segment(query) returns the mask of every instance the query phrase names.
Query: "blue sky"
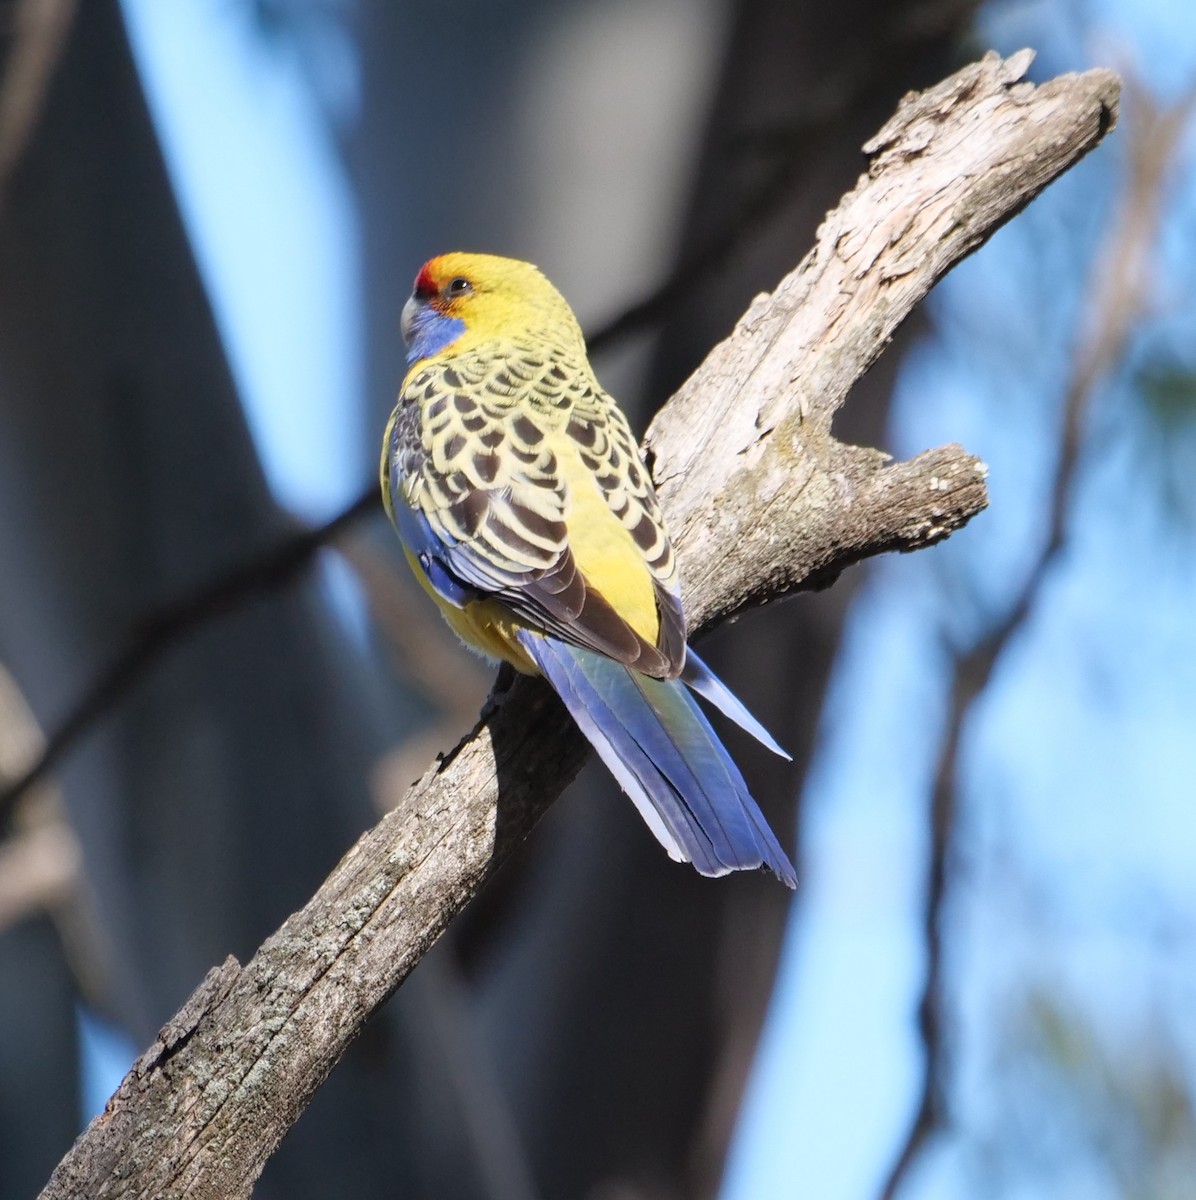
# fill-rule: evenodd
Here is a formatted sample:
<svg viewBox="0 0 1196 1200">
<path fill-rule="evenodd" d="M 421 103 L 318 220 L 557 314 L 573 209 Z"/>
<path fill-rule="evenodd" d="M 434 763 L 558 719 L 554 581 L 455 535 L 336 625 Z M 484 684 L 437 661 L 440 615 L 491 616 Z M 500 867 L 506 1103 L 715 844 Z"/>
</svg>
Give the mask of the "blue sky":
<svg viewBox="0 0 1196 1200">
<path fill-rule="evenodd" d="M 1034 551 L 1052 450 L 1050 415 L 1069 359 L 1075 312 L 1083 300 L 1070 230 L 1094 240 L 1114 191 L 1113 143 L 1004 231 L 935 294 L 930 340 L 906 360 L 895 401 L 891 448 L 906 453 L 956 439 L 991 462 L 993 509 L 941 550 L 880 564 L 855 605 L 824 716 L 820 754 L 806 786 L 801 895 L 726 1183 L 726 1200 L 778 1195 L 844 1200 L 873 1196 L 911 1114 L 921 1065 L 912 1018 L 924 960 L 917 931 L 925 865 L 926 795 L 945 703 L 939 641 L 951 579 L 968 578 L 991 601 L 1000 601 Z M 1196 777 L 1196 664 L 1191 627 L 1196 570 L 1190 544 L 1157 530 L 1156 509 L 1117 430 L 1127 391 L 1112 384 L 1097 413 L 1113 448 L 1085 481 L 1073 547 L 1047 589 L 1046 604 L 1010 652 L 966 732 L 968 870 L 952 919 L 960 1028 L 960 1113 L 983 1120 L 993 1017 L 1018 973 L 1039 972 L 1115 1027 L 1172 1004 L 1177 1028 L 1196 1038 L 1159 955 L 1143 939 L 1139 908 L 1196 916 L 1196 838 L 1189 781 Z M 371 469 L 360 452 L 361 387 L 360 254 L 351 194 L 312 83 L 311 67 L 285 38 L 262 38 L 243 6 L 218 0 L 124 0 L 125 12 L 180 202 L 269 480 L 283 505 L 319 520 L 356 492 Z M 987 13 L 987 42 L 1005 51 L 1036 44 L 1046 71 L 1149 62 L 1151 83 L 1169 98 L 1196 73 L 1196 23 L 1181 0 L 1100 0 L 1085 9 L 1050 3 L 1004 5 Z M 1158 319 L 1174 340 L 1191 334 L 1194 171 L 1188 166 L 1185 197 L 1164 233 L 1171 308 Z M 134 1048 L 87 1023 L 88 1111 L 95 1112 L 126 1068 Z M 949 1147 L 929 1159 L 910 1197 L 966 1195 L 967 1161 Z M 351 119 L 354 90 L 351 62 L 332 55 L 344 119 Z M 1093 14 L 1082 46 L 1069 11 Z M 1032 286 L 1041 271 L 1072 283 L 1048 290 Z"/>
</svg>

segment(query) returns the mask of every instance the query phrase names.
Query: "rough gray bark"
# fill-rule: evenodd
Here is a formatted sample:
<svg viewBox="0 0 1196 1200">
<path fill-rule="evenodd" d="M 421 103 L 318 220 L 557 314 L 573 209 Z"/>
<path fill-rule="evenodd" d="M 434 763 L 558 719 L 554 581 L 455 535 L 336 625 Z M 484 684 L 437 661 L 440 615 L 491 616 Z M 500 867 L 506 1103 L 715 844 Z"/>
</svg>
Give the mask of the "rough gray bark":
<svg viewBox="0 0 1196 1200">
<path fill-rule="evenodd" d="M 875 154 L 868 173 L 823 224 L 812 254 L 769 297 L 762 297 L 652 424 L 647 443 L 665 511 L 678 542 L 694 629 L 798 588 L 823 584 L 848 564 L 883 550 L 920 548 L 942 539 L 985 506 L 984 465 L 956 446 L 941 447 L 900 463 L 872 450 L 838 444 L 830 435 L 831 417 L 903 318 L 944 272 L 1101 140 L 1116 119 L 1119 82 L 1106 70 L 1063 76 L 1037 88 L 1017 82 L 1030 60 L 1025 52 L 1005 61 L 992 55 L 925 93 L 909 97 L 868 149 Z M 53 1176 L 42 1197 L 231 1197 L 248 1195 L 266 1160 L 363 1025 L 572 777 L 586 755 L 580 736 L 545 685 L 522 678 L 491 704 L 471 736 L 411 788 L 403 802 L 350 850 L 308 905 L 289 919 L 243 969 L 231 958 L 214 970 L 138 1062 Z"/>
</svg>

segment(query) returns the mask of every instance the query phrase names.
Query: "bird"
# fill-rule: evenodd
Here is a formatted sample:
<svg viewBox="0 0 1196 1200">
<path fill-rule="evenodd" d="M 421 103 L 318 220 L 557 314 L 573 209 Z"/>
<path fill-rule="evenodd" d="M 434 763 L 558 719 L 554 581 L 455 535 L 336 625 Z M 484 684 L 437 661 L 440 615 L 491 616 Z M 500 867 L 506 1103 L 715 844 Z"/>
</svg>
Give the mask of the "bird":
<svg viewBox="0 0 1196 1200">
<path fill-rule="evenodd" d="M 400 320 L 409 365 L 384 434 L 380 472 L 383 501 L 414 573 L 461 641 L 487 658 L 545 678 L 670 857 L 712 877 L 763 866 L 792 889 L 796 872 L 694 696 L 696 692 L 779 756 L 790 757 L 688 645 L 677 560 L 652 482 L 626 417 L 599 383 L 589 363 L 584 337 L 567 300 L 536 266 L 489 254 L 453 252 L 430 259 L 418 272 Z"/>
</svg>

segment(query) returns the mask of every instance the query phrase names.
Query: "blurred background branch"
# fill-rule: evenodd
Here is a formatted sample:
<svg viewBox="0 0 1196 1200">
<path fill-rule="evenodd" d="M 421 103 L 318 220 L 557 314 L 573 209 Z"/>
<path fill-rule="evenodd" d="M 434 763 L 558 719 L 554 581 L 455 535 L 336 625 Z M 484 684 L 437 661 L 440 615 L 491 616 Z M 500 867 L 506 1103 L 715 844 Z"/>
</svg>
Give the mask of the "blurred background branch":
<svg viewBox="0 0 1196 1200">
<path fill-rule="evenodd" d="M 0 830 L 6 826 L 16 803 L 29 788 L 41 781 L 100 719 L 110 711 L 171 648 L 211 621 L 216 620 L 264 592 L 290 584 L 310 566 L 315 555 L 365 515 L 379 509 L 378 489 L 373 488 L 321 526 L 295 533 L 190 592 L 179 600 L 167 603 L 136 621 L 125 646 L 85 689 L 27 767 L 0 791 Z"/>
</svg>

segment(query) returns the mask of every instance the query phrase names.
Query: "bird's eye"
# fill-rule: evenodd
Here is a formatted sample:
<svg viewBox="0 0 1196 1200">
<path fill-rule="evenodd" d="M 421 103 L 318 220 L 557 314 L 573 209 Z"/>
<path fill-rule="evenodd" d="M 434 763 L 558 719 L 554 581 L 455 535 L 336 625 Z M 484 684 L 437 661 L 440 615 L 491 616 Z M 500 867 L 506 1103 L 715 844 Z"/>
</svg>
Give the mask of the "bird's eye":
<svg viewBox="0 0 1196 1200">
<path fill-rule="evenodd" d="M 447 292 L 450 297 L 457 297 L 470 293 L 473 289 L 471 282 L 467 279 L 463 277 L 456 277 L 451 280 L 447 286 Z"/>
</svg>

